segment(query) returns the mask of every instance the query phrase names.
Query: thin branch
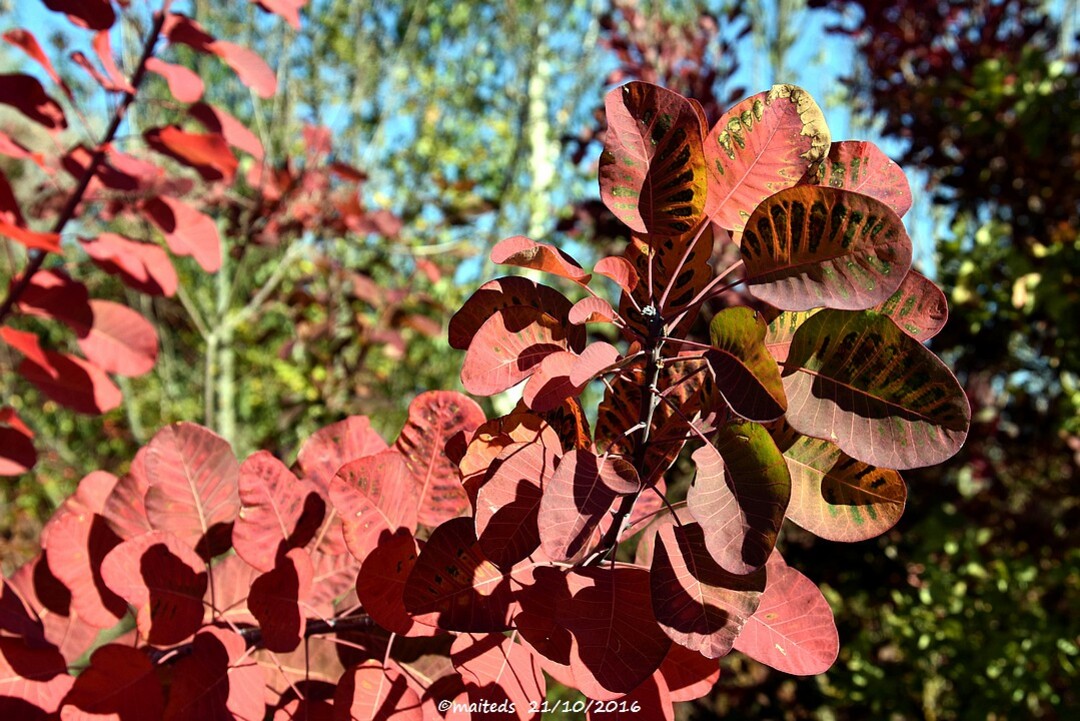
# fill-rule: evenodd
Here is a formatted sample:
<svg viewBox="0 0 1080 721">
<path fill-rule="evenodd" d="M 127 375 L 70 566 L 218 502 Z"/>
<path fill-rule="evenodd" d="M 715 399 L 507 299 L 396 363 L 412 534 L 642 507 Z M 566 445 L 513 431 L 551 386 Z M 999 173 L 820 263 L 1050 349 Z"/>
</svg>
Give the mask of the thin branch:
<svg viewBox="0 0 1080 721">
<path fill-rule="evenodd" d="M 115 137 L 130 105 L 134 100 L 146 73 L 146 62 L 152 57 L 172 1 L 166 0 L 155 17 L 154 24 L 148 36 L 136 70 L 130 81 L 132 92 L 125 93 L 101 141 L 95 149 L 83 173 L 54 224 L 51 232 L 59 234 L 74 217 L 77 209 L 106 154 L 105 148 Z M 48 254 L 42 250 L 33 250 L 26 269 L 10 290 L 7 297 L 0 306 L 0 324 L 4 320 L 29 286 L 34 275 L 41 269 Z"/>
</svg>

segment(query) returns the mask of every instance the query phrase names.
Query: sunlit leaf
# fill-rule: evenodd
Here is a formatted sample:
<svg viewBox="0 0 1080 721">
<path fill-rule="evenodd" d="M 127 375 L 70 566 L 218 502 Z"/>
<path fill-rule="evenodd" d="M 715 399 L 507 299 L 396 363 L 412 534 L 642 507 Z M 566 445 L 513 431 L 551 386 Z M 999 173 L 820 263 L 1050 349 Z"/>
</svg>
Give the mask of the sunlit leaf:
<svg viewBox="0 0 1080 721">
<path fill-rule="evenodd" d="M 533 269 L 548 273 L 574 281 L 583 285 L 589 283 L 590 277 L 573 258 L 553 245 L 534 241 L 524 236 L 514 236 L 501 241 L 491 250 L 490 258 L 493 263 Z"/>
<path fill-rule="evenodd" d="M 724 309 L 715 315 L 710 324 L 711 349 L 705 354 L 714 376 L 717 391 L 736 414 L 749 420 L 766 421 L 773 420 L 782 415 L 788 405 L 776 361 L 768 352 L 764 344 L 767 328 L 763 319 L 749 307 L 739 306 Z"/>
<path fill-rule="evenodd" d="M 827 156 L 809 170 L 802 181 L 858 192 L 876 198 L 891 207 L 899 216 L 903 216 L 911 207 L 912 197 L 909 183 L 902 169 L 872 143 L 864 141 L 841 141 L 832 143 Z"/>
<path fill-rule="evenodd" d="M 905 277 L 901 285 L 893 295 L 873 309 L 891 318 L 903 330 L 917 340 L 925 341 L 936 335 L 944 326 L 948 319 L 948 306 L 946 296 L 934 282 L 912 269 Z"/>
</svg>

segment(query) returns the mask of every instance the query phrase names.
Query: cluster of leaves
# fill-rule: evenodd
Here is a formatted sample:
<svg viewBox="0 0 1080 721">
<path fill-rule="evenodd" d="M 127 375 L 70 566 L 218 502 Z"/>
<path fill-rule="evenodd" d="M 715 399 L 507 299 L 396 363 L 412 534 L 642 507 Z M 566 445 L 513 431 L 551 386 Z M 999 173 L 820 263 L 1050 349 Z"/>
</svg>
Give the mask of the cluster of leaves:
<svg viewBox="0 0 1080 721">
<path fill-rule="evenodd" d="M 0 234 L 26 255 L 25 267 L 13 274 L 0 307 L 0 335 L 6 357 L 10 348 L 24 357 L 16 371 L 47 398 L 78 413 L 102 414 L 121 403 L 121 390 L 109 375 L 132 377 L 147 374 L 156 364 L 159 342 L 154 320 L 126 305 L 90 295 L 91 265 L 117 279 L 122 288 L 156 298 L 174 298 L 181 290 L 182 268 L 175 259 L 189 256 L 201 270 L 212 274 L 221 268 L 226 248 L 241 262 L 249 247 L 284 245 L 310 232 L 394 235 L 399 221 L 384 212 L 369 212 L 358 199 L 365 174 L 333 158 L 329 130 L 310 126 L 304 130 L 304 157 L 273 162 L 259 137 L 223 108 L 204 101 L 205 83 L 193 69 L 161 59 L 163 54 L 217 56 L 259 97 L 270 97 L 278 86 L 273 72 L 261 58 L 241 46 L 215 38 L 191 18 L 171 11 L 167 2 L 154 15 L 136 65 L 125 76 L 109 43 L 119 17 L 110 2 L 56 5 L 74 25 L 92 31 L 96 63 L 79 50 L 70 55 L 72 66 L 86 70 L 108 99 L 115 100 L 115 111 L 99 142 L 88 145 L 68 129 L 68 116 L 77 116 L 85 126 L 88 100 L 75 94 L 34 36 L 24 28 L 6 32 L 3 39 L 24 51 L 62 93 L 61 102 L 51 98 L 37 78 L 23 73 L 0 77 L 0 102 L 19 112 L 54 150 L 34 151 L 34 132 L 19 138 L 0 132 L 0 153 L 12 159 L 24 181 L 35 181 L 34 202 L 19 201 L 8 177 L 0 173 Z M 14 407 L 5 407 L 0 418 L 0 475 L 20 475 L 36 463 L 32 430 Z M 172 98 L 153 107 L 171 107 L 176 121 L 136 131 L 129 118 L 153 76 L 163 79 Z M 57 321 L 74 334 L 81 355 L 42 346 L 41 329 L 55 340 L 59 335 L 46 321 Z M 258 3 L 297 25 L 300 2 Z M 131 28 L 139 25 L 135 7 L 124 6 Z M 124 151 L 119 148 L 119 131 L 129 129 Z M 76 226 L 77 243 L 60 242 Z M 48 232 L 32 229 L 34 223 L 51 226 Z"/>
<path fill-rule="evenodd" d="M 4 583 L 0 707 L 26 718 L 116 713 L 121 719 L 250 718 L 469 718 L 468 708 L 513 707 L 512 718 L 539 717 L 549 676 L 593 699 L 651 718 L 673 718 L 673 703 L 707 695 L 720 673 L 716 660 L 735 649 L 792 675 L 820 674 L 835 660 L 839 642 L 829 606 L 815 584 L 785 562 L 775 545 L 785 518 L 824 538 L 854 542 L 891 528 L 903 509 L 907 491 L 897 470 L 941 462 L 959 450 L 967 431 L 970 409 L 949 370 L 922 345 L 946 319 L 941 293 L 910 269 L 911 247 L 899 216 L 911 201 L 902 172 L 866 143 L 831 143 L 822 113 L 804 90 L 783 84 L 735 105 L 710 130 L 697 103 L 653 84 L 634 82 L 610 92 L 599 186 L 606 205 L 633 231 L 626 253 L 601 259 L 590 273 L 556 247 L 515 236 L 494 247 L 492 261 L 552 274 L 587 295 L 574 304 L 555 288 L 518 276 L 501 277 L 479 288 L 450 321 L 449 343 L 466 351 L 461 377 L 467 391 L 486 397 L 523 383 L 523 400 L 510 414 L 490 420 L 468 396 L 444 390 L 421 394 L 392 448 L 359 416 L 321 430 L 304 445 L 292 470 L 263 450 L 238 463 L 227 442 L 191 423 L 166 427 L 140 452 L 126 477 L 92 473 L 46 527 L 41 555 Z M 710 344 L 686 340 L 686 328 L 730 277 L 770 311 L 733 306 L 712 317 Z M 689 489 L 666 486 L 665 474 L 689 443 L 697 473 Z M 577 396 L 593 381 L 605 387 L 593 433 Z M 717 273 L 710 260 L 716 244 L 738 246 L 740 262 Z M 589 338 L 590 326 L 622 335 L 625 347 Z M 617 305 L 597 293 L 598 275 L 620 291 Z M 82 663 L 98 632 L 122 624 Z M 136 627 L 122 635 L 131 608 Z"/>
</svg>

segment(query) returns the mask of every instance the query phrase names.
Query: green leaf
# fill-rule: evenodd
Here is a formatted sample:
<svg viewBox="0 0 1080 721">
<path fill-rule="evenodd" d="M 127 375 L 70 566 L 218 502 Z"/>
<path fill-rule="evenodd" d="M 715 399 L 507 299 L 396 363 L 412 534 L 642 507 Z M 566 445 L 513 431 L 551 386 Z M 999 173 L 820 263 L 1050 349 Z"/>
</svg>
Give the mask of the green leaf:
<svg viewBox="0 0 1080 721">
<path fill-rule="evenodd" d="M 911 242 L 898 215 L 885 204 L 868 196 L 823 186 L 804 185 L 781 191 L 762 202 L 754 211 L 743 234 L 741 249 L 746 271 L 748 291 L 755 297 L 783 310 L 807 310 L 820 306 L 848 310 L 862 310 L 883 302 L 897 290 L 910 267 L 912 251 Z"/>
<path fill-rule="evenodd" d="M 946 297 L 940 288 L 926 277 L 912 269 L 905 277 L 899 289 L 884 302 L 875 307 L 877 311 L 891 318 L 901 329 L 919 341 L 925 341 L 936 335 L 944 326 L 948 319 L 948 306 Z"/>
<path fill-rule="evenodd" d="M 826 310 L 814 315 L 797 330 L 782 375 L 789 402 L 786 419 L 799 433 L 834 441 L 843 452 L 865 463 L 886 468 L 905 469 L 938 464 L 958 452 L 967 435 L 970 419 L 970 408 L 962 388 L 947 367 L 918 341 L 904 333 L 884 315 L 871 311 L 853 312 Z"/>
<path fill-rule="evenodd" d="M 764 345 L 767 327 L 763 319 L 752 308 L 741 306 L 724 309 L 715 315 L 710 325 L 710 335 L 713 348 L 705 354 L 715 377 L 717 390 L 735 413 L 748 420 L 771 421 L 781 416 L 788 406 L 777 364 Z"/>
</svg>

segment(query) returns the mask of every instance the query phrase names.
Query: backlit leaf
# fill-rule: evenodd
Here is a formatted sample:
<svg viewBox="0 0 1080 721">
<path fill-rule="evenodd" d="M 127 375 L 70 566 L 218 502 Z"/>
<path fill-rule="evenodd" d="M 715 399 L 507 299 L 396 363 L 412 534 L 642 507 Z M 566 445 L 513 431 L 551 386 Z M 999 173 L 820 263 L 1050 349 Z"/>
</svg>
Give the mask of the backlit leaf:
<svg viewBox="0 0 1080 721">
<path fill-rule="evenodd" d="M 67 673 L 65 659 L 54 646 L 37 644 L 21 637 L 0 637 L 0 710 L 7 718 L 34 721 L 43 721 L 58 708 L 63 698 L 76 680 Z"/>
<path fill-rule="evenodd" d="M 722 569 L 709 554 L 701 526 L 695 523 L 680 525 L 669 523 L 659 527 L 651 568 L 652 605 L 657 621 L 672 640 L 709 658 L 719 658 L 727 654 L 746 621 L 755 612 L 761 592 L 765 589 L 765 570 L 759 569 L 747 575 L 734 575 Z"/>
<path fill-rule="evenodd" d="M 715 315 L 710 324 L 711 349 L 705 353 L 715 379 L 717 391 L 736 414 L 749 420 L 768 421 L 780 417 L 786 409 L 787 403 L 777 364 L 764 345 L 767 329 L 765 322 L 754 310 L 745 306 L 725 308 Z"/>
<path fill-rule="evenodd" d="M 46 7 L 53 11 L 65 13 L 72 22 L 82 27 L 95 30 L 107 30 L 112 26 L 115 20 L 115 15 L 110 0 L 43 0 Z"/>
<path fill-rule="evenodd" d="M 572 450 L 563 456 L 557 468 L 544 489 L 540 503 L 538 521 L 543 549 L 550 558 L 559 561 L 579 561 L 589 550 L 600 521 L 620 496 L 638 491 L 640 484 L 637 472 L 628 460 L 612 456 L 599 457 L 588 451 Z"/>
<path fill-rule="evenodd" d="M 490 258 L 493 263 L 533 269 L 548 273 L 574 281 L 583 285 L 588 283 L 591 276 L 583 270 L 578 262 L 553 245 L 534 241 L 524 236 L 514 236 L 498 242 L 491 251 Z"/>
<path fill-rule="evenodd" d="M 274 568 L 255 579 L 251 585 L 247 605 L 261 628 L 265 648 L 271 651 L 285 653 L 293 650 L 303 641 L 306 624 L 306 603 L 311 593 L 314 570 L 308 555 L 302 548 L 294 548 L 286 554 L 279 555 Z"/>
<path fill-rule="evenodd" d="M 158 337 L 153 325 L 136 311 L 123 305 L 109 301 L 94 299 L 89 302 L 93 312 L 93 321 L 91 325 L 81 330 L 78 346 L 89 360 L 106 372 L 131 377 L 147 374 L 156 363 L 158 351 Z"/>
<path fill-rule="evenodd" d="M 209 626 L 200 631 L 195 637 L 190 654 L 180 659 L 175 665 L 169 698 L 164 717 L 165 721 L 233 721 L 237 719 L 254 720 L 263 719 L 265 712 L 265 682 L 262 668 L 246 653 L 246 641 L 237 633 L 228 629 Z"/>
<path fill-rule="evenodd" d="M 112 233 L 103 233 L 93 239 L 79 239 L 83 249 L 98 267 L 107 273 L 119 276 L 123 283 L 129 287 L 147 294 L 171 297 L 175 294 L 178 284 L 177 274 L 166 252 L 155 244 L 134 241 Z"/>
<path fill-rule="evenodd" d="M 841 141 L 832 143 L 827 156 L 821 162 L 810 168 L 803 181 L 858 192 L 875 198 L 885 203 L 901 217 L 911 208 L 912 198 L 909 183 L 902 169 L 872 143 L 864 141 Z"/>
<path fill-rule="evenodd" d="M 609 566 L 573 570 L 567 578 L 573 596 L 569 603 L 557 607 L 557 622 L 569 630 L 573 637 L 570 662 L 577 687 L 590 699 L 610 699 L 633 691 L 659 668 L 666 655 L 671 643 L 653 616 L 648 572 L 643 569 L 620 566 Z"/>
<path fill-rule="evenodd" d="M 584 325 L 590 323 L 612 323 L 616 317 L 616 313 L 608 302 L 600 298 L 590 296 L 583 299 L 574 304 L 568 316 L 570 323 L 577 325 Z"/>
<path fill-rule="evenodd" d="M 195 632 L 201 626 L 204 614 L 203 597 L 209 580 L 205 563 L 192 548 L 170 533 L 163 531 L 154 531 L 119 544 L 102 561 L 101 573 L 107 585 L 136 609 L 139 633 L 150 644 L 166 646 L 181 642 Z"/>
<path fill-rule="evenodd" d="M 227 41 L 217 40 L 192 19 L 177 13 L 170 13 L 167 18 L 163 30 L 171 43 L 187 45 L 198 52 L 217 55 L 234 71 L 240 80 L 262 98 L 269 98 L 276 92 L 277 84 L 276 76 L 263 59 L 251 50 Z"/>
<path fill-rule="evenodd" d="M 486 556 L 502 569 L 507 570 L 533 552 L 541 544 L 537 520 L 542 493 L 555 469 L 559 447 L 545 446 L 542 440 L 532 442 L 516 443 L 507 446 L 491 464 L 491 468 L 477 494 L 474 517 L 479 544 Z"/>
<path fill-rule="evenodd" d="M 599 179 L 602 199 L 609 209 L 633 231 L 661 236 L 679 235 L 690 230 L 704 212 L 707 186 L 700 121 L 690 102 L 676 93 L 648 83 L 635 81 L 610 91 L 605 100 L 608 127 L 599 167 Z"/>
<path fill-rule="evenodd" d="M 921 342 L 932 338 L 943 328 L 948 319 L 948 306 L 946 296 L 934 282 L 912 269 L 905 277 L 897 291 L 874 309 L 890 318 L 905 332 Z"/>
<path fill-rule="evenodd" d="M 564 321 L 529 306 L 513 306 L 500 310 L 481 326 L 472 340 L 462 366 L 461 381 L 466 390 L 474 395 L 489 396 L 506 390 L 532 375 L 545 357 L 553 353 L 570 349 L 570 331 Z"/>
<path fill-rule="evenodd" d="M 704 143 L 709 186 L 709 207 L 712 220 L 727 230 L 742 230 L 754 209 L 767 197 L 796 184 L 811 164 L 821 159 L 829 151 L 830 135 L 822 111 L 805 90 L 793 85 L 774 85 L 772 89 L 747 98 L 726 112 L 708 134 Z"/>
<path fill-rule="evenodd" d="M 885 300 L 898 289 L 911 264 L 911 242 L 900 218 L 887 206 L 871 197 L 823 186 L 806 185 L 787 189 L 767 198 L 753 211 L 742 236 L 741 252 L 746 269 L 748 291 L 755 297 L 781 309 L 800 311 L 822 306 L 852 310 L 869 308 Z"/>
<path fill-rule="evenodd" d="M 370 660 L 347 670 L 341 679 L 334 694 L 334 721 L 362 720 L 367 721 L 421 721 L 424 717 L 417 694 L 408 685 L 405 676 L 393 667 L 384 667 L 380 661 Z"/>
<path fill-rule="evenodd" d="M 637 273 L 632 263 L 622 256 L 608 256 L 599 260 L 594 267 L 594 273 L 610 278 L 626 293 L 631 293 L 639 281 Z"/>
<path fill-rule="evenodd" d="M 240 510 L 233 527 L 232 541 L 238 555 L 255 568 L 266 573 L 274 568 L 278 555 L 291 549 L 304 547 L 314 536 L 324 519 L 326 504 L 311 481 L 299 479 L 267 451 L 258 451 L 247 458 L 240 467 L 238 479 Z"/>
<path fill-rule="evenodd" d="M 924 346 L 904 332 L 884 315 L 872 312 L 821 311 L 805 322 L 795 335 L 782 376 L 789 401 L 787 420 L 801 434 L 833 440 L 845 454 L 876 467 L 900 469 L 934 465 L 956 454 L 966 438 L 970 420 L 970 407 L 962 388 L 945 365 Z"/>
<path fill-rule="evenodd" d="M 505 715 L 518 719 L 540 719 L 540 708 L 546 697 L 546 684 L 540 664 L 535 655 L 528 647 L 501 634 L 484 635 L 464 634 L 456 638 L 450 652 L 451 659 L 465 682 L 469 703 L 505 708 L 513 707 L 515 711 Z"/>
<path fill-rule="evenodd" d="M 146 62 L 146 69 L 160 76 L 166 80 L 170 92 L 176 100 L 182 103 L 195 103 L 201 99 L 205 90 L 205 86 L 199 75 L 190 69 L 182 65 L 168 63 L 156 57 L 149 57 Z"/>
<path fill-rule="evenodd" d="M 7 407 L 0 407 L 0 476 L 13 476 L 20 475 L 28 471 L 36 464 L 37 456 L 33 443 L 33 433 L 20 419 L 14 409 Z"/>
<path fill-rule="evenodd" d="M 672 318 L 702 291 L 715 275 L 710 261 L 714 240 L 713 226 L 708 225 L 693 245 L 690 254 L 686 256 L 686 249 L 696 236 L 696 231 L 678 237 L 646 238 L 632 236 L 625 252 L 625 258 L 633 264 L 638 276 L 638 283 L 632 296 L 641 308 L 658 303 L 668 285 L 672 286 L 668 296 L 665 317 Z M 649 323 L 624 293 L 620 300 L 619 311 L 629 327 L 645 338 L 649 332 Z M 685 332 L 696 318 L 696 314 L 689 314 L 677 327 L 668 330 L 668 334 L 678 336 Z M 687 259 L 679 273 L 674 272 L 685 255 Z M 650 277 L 653 284 L 649 288 Z"/>
<path fill-rule="evenodd" d="M 418 508 L 417 488 L 403 456 L 397 450 L 388 450 L 346 463 L 338 472 L 330 487 L 330 498 L 343 523 L 343 536 L 350 553 L 361 562 L 376 547 L 382 534 L 402 528 L 412 533 L 416 529 Z"/>
<path fill-rule="evenodd" d="M 903 512 L 907 495 L 906 484 L 895 470 L 876 468 L 851 458 L 829 441 L 802 436 L 782 422 L 772 432 L 778 446 L 784 453 L 792 479 L 791 499 L 786 514 L 788 519 L 819 537 L 835 541 L 855 542 L 878 536 L 893 527 Z"/>
<path fill-rule="evenodd" d="M 115 713 L 120 721 L 154 721 L 161 718 L 164 708 L 164 697 L 161 683 L 155 672 L 155 666 L 142 650 L 118 644 L 108 644 L 94 651 L 89 664 L 77 677 L 75 683 L 63 700 L 61 715 L 63 721 L 102 718 Z"/>
<path fill-rule="evenodd" d="M 658 672 L 663 676 L 673 702 L 691 701 L 709 695 L 720 675 L 719 664 L 713 659 L 708 658 L 677 643 L 673 643 Z"/>
<path fill-rule="evenodd" d="M 263 160 L 265 153 L 262 143 L 254 133 L 236 118 L 218 106 L 201 102 L 195 104 L 188 108 L 188 114 L 199 122 L 209 131 L 220 134 L 229 145 L 250 154 L 257 160 Z"/>
<path fill-rule="evenodd" d="M 814 675 L 827 671 L 837 657 L 839 645 L 838 636 L 831 609 L 816 585 L 796 570 L 788 566 L 778 554 L 774 554 L 766 566 L 767 584 L 757 610 L 744 627 L 734 645 L 735 649 L 760 662 L 785 673 L 796 675 Z"/>
<path fill-rule="evenodd" d="M 566 319 L 572 304 L 562 294 L 552 288 L 520 276 L 508 276 L 490 281 L 481 286 L 462 306 L 449 321 L 448 336 L 451 347 L 460 350 L 467 350 L 472 340 L 483 324 L 502 309 L 521 305 L 533 307 L 559 320 Z M 584 334 L 579 330 L 579 342 L 584 341 Z"/>
<path fill-rule="evenodd" d="M 577 363 L 578 355 L 568 351 L 558 351 L 545 356 L 534 373 L 529 376 L 522 393 L 522 398 L 527 407 L 538 412 L 545 412 L 558 408 L 567 398 L 579 396 L 583 388 L 571 382 L 570 375 Z"/>
<path fill-rule="evenodd" d="M 512 596 L 509 578 L 484 556 L 477 542 L 472 518 L 455 518 L 439 525 L 433 532 L 417 560 L 407 580 L 403 598 L 406 610 L 414 614 L 438 613 L 438 627 L 447 630 L 477 633 L 508 630 L 512 614 Z"/>
<path fill-rule="evenodd" d="M 787 359 L 791 343 L 798 328 L 812 315 L 821 309 L 816 309 L 808 311 L 782 311 L 769 323 L 765 339 L 765 346 L 776 361 L 781 364 Z"/>
<path fill-rule="evenodd" d="M 214 220 L 184 202 L 168 196 L 160 196 L 145 200 L 141 206 L 146 218 L 161 231 L 170 250 L 176 255 L 193 257 L 204 270 L 211 273 L 216 272 L 221 266 L 221 241 Z"/>
<path fill-rule="evenodd" d="M 185 131 L 174 125 L 157 128 L 152 128 L 144 132 L 145 141 L 149 147 L 195 170 L 207 182 L 221 181 L 231 184 L 238 166 L 238 160 L 232 153 L 224 138 L 216 133 L 197 133 Z"/>
<path fill-rule="evenodd" d="M 380 626 L 390 632 L 405 636 L 431 636 L 437 632 L 434 627 L 438 620 L 437 613 L 419 617 L 406 611 L 403 599 L 407 580 L 420 553 L 411 531 L 400 528 L 392 534 L 385 533 L 381 536 L 379 542 L 366 557 L 356 580 L 356 591 L 358 599 L 366 613 Z"/>
<path fill-rule="evenodd" d="M 238 481 L 240 467 L 227 441 L 201 426 L 185 422 L 168 426 L 157 433 L 148 444 L 146 470 L 149 486 L 146 497 L 146 508 L 150 523 L 156 530 L 168 531 L 193 548 L 197 547 L 215 526 L 226 526 L 233 522 L 240 508 Z"/>
<path fill-rule="evenodd" d="M 694 519 L 701 525 L 709 553 L 724 570 L 739 575 L 751 573 L 766 563 L 780 529 L 790 495 L 790 477 L 784 457 L 764 427 L 756 423 L 739 422 L 722 425 L 718 431 L 715 445 L 709 442 L 691 455 L 698 470 L 687 496 L 688 507 Z"/>
<path fill-rule="evenodd" d="M 582 386 L 615 364 L 619 358 L 619 350 L 607 342 L 599 341 L 588 345 L 578 358 L 570 372 L 569 379 L 574 386 Z"/>
<path fill-rule="evenodd" d="M 20 112 L 23 116 L 53 132 L 57 132 L 66 128 L 67 124 L 62 107 L 46 93 L 40 82 L 29 74 L 0 74 L 0 104 L 9 106 Z"/>
<path fill-rule="evenodd" d="M 408 419 L 395 445 L 396 449 L 404 458 L 412 477 L 419 503 L 418 522 L 425 525 L 434 526 L 460 515 L 468 508 L 468 500 L 463 489 L 454 464 L 446 454 L 446 443 L 459 432 L 473 433 L 486 419 L 483 410 L 472 399 L 454 391 L 429 391 L 419 395 L 410 403 Z"/>
<path fill-rule="evenodd" d="M 121 391 L 100 368 L 77 357 L 46 350 L 42 354 L 46 362 L 42 366 L 27 356 L 18 366 L 17 371 L 49 398 L 66 407 L 77 412 L 92 415 L 105 413 L 119 406 L 122 399 Z"/>
</svg>

